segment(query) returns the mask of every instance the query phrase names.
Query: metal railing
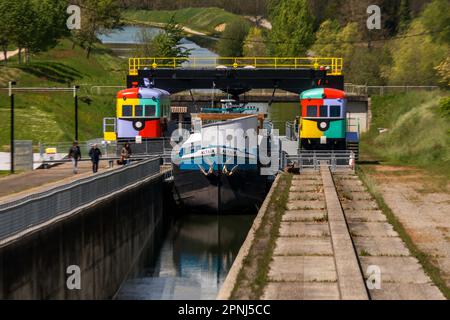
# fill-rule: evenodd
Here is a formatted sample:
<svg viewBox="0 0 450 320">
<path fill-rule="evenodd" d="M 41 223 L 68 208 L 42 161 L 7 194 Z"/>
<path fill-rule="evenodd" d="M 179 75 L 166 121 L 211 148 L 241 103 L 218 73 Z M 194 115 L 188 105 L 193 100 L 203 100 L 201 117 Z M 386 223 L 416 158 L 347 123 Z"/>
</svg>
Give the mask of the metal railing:
<svg viewBox="0 0 450 320">
<path fill-rule="evenodd" d="M 273 68 L 278 69 L 283 68 L 306 69 L 322 69 L 327 70 L 329 75 L 342 75 L 343 67 L 343 59 L 335 57 L 191 57 L 187 58 L 167 57 L 150 57 L 146 58 L 129 58 L 129 75 L 138 75 L 138 71 L 143 69 L 172 68 L 263 68 Z"/>
<path fill-rule="evenodd" d="M 376 86 L 358 85 L 347 83 L 345 86 L 345 90 L 347 94 L 352 95 L 362 96 L 371 95 L 376 95 L 383 96 L 388 94 L 405 93 L 415 91 L 428 91 L 439 90 L 439 86 Z"/>
<path fill-rule="evenodd" d="M 291 141 L 297 141 L 299 137 L 299 133 L 298 133 L 296 125 L 294 121 L 287 121 L 285 125 L 286 127 L 286 132 L 285 130 L 286 136 L 286 138 Z"/>
<path fill-rule="evenodd" d="M 297 168 L 301 171 L 307 169 L 320 170 L 320 166 L 325 164 L 328 165 L 333 172 L 340 168 L 350 168 L 351 160 L 355 160 L 355 154 L 350 151 L 341 151 L 337 150 L 333 151 L 321 151 L 317 150 L 313 151 L 299 150 L 299 153 L 296 155 L 289 155 L 285 152 L 282 152 L 280 166 L 282 170 L 288 167 Z"/>
<path fill-rule="evenodd" d="M 160 165 L 161 159 L 157 157 L 118 169 L 75 181 L 71 183 L 48 190 L 43 192 L 31 194 L 20 199 L 0 204 L 0 241 L 43 223 L 61 215 L 93 202 L 98 199 L 111 194 L 133 184 L 160 173 Z"/>
</svg>

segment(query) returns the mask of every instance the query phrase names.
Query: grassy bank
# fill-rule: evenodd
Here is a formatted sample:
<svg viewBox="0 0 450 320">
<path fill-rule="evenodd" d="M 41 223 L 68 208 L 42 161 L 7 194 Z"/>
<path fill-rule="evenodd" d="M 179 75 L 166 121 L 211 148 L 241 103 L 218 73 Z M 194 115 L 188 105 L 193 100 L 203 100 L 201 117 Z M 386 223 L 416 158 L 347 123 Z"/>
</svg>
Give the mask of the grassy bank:
<svg viewBox="0 0 450 320">
<path fill-rule="evenodd" d="M 175 20 L 177 23 L 196 31 L 208 34 L 215 34 L 220 33 L 225 25 L 240 19 L 244 20 L 245 18 L 239 16 L 218 8 L 213 7 L 211 8 L 187 8 L 171 11 L 163 10 L 159 11 L 137 10 L 128 10 L 124 12 L 123 16 L 126 21 L 139 24 L 154 23 L 168 23 L 171 17 L 175 14 Z"/>
<path fill-rule="evenodd" d="M 81 85 L 79 104 L 80 140 L 86 140 L 102 136 L 102 121 L 103 117 L 114 115 L 114 94 L 98 96 L 90 94 L 90 85 L 124 85 L 126 80 L 126 61 L 113 56 L 109 50 L 99 44 L 93 51 L 91 56 L 88 60 L 84 50 L 77 46 L 72 50 L 72 43 L 68 40 L 62 40 L 55 48 L 49 51 L 32 57 L 31 63 L 21 65 L 17 64 L 17 56 L 11 59 L 7 67 L 0 67 L 0 87 L 6 87 L 9 80 L 16 80 L 20 87 L 34 87 L 38 86 L 55 87 L 67 87 L 75 85 Z M 69 93 L 16 93 L 16 138 L 20 140 L 33 140 L 35 144 L 40 141 L 47 142 L 68 141 L 73 139 L 74 126 L 73 119 L 74 110 L 73 95 Z M 9 140 L 9 98 L 6 91 L 1 90 L 0 95 L 0 148 L 4 149 Z"/>
<path fill-rule="evenodd" d="M 380 160 L 393 165 L 411 165 L 426 168 L 450 177 L 450 119 L 442 114 L 439 110 L 439 103 L 442 97 L 448 96 L 449 92 L 415 92 L 404 94 L 372 98 L 372 122 L 370 131 L 362 137 L 361 146 L 363 157 Z M 389 130 L 381 134 L 378 128 L 384 128 Z"/>
</svg>

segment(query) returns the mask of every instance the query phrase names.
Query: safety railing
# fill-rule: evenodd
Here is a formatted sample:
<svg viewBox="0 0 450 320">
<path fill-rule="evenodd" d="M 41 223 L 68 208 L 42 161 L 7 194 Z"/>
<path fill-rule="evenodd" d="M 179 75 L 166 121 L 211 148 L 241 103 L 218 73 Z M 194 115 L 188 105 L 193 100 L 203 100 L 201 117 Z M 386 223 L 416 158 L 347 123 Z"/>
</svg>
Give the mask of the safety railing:
<svg viewBox="0 0 450 320">
<path fill-rule="evenodd" d="M 138 70 L 164 68 L 246 68 L 268 68 L 281 69 L 285 68 L 292 69 L 320 69 L 327 70 L 328 75 L 342 75 L 343 69 L 343 59 L 335 57 L 191 57 L 187 58 L 165 57 L 151 57 L 147 58 L 129 58 L 129 75 L 138 75 Z"/>
<path fill-rule="evenodd" d="M 47 191 L 31 194 L 20 199 L 0 204 L 0 241 L 41 224 L 59 216 L 91 203 L 96 200 L 111 194 L 150 177 L 160 173 L 160 167 L 161 159 L 157 157 L 118 169 L 75 181 L 65 185 L 56 187 Z"/>
<path fill-rule="evenodd" d="M 301 171 L 307 169 L 319 170 L 321 165 L 328 165 L 333 172 L 340 168 L 353 168 L 356 155 L 351 151 L 341 151 L 337 150 L 333 151 L 326 151 L 314 150 L 316 151 L 299 150 L 298 155 L 290 155 L 285 152 L 282 152 L 280 165 L 282 170 L 289 167 L 298 169 Z"/>
<path fill-rule="evenodd" d="M 350 95 L 365 96 L 377 95 L 382 96 L 390 94 L 394 94 L 411 92 L 416 91 L 432 91 L 441 89 L 437 86 L 377 86 L 357 85 L 349 83 L 345 84 L 345 92 Z"/>
</svg>

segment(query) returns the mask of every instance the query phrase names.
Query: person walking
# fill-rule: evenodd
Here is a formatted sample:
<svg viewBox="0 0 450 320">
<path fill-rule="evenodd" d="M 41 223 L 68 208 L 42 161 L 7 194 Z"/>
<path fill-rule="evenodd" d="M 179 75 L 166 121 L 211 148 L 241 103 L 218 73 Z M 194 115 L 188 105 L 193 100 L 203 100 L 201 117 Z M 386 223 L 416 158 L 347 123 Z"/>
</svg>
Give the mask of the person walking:
<svg viewBox="0 0 450 320">
<path fill-rule="evenodd" d="M 125 165 L 129 164 L 132 153 L 131 147 L 129 143 L 126 143 L 123 147 L 121 151 L 121 160 L 124 165 Z"/>
<path fill-rule="evenodd" d="M 91 159 L 92 163 L 92 167 L 93 173 L 97 173 L 98 171 L 99 164 L 100 158 L 102 155 L 101 151 L 97 146 L 97 144 L 94 144 L 90 150 L 89 155 L 89 156 Z"/>
<path fill-rule="evenodd" d="M 73 171 L 74 175 L 78 173 L 78 161 L 82 160 L 81 159 L 81 152 L 80 148 L 78 144 L 78 141 L 74 141 L 72 146 L 69 151 L 68 156 L 72 161 Z"/>
<path fill-rule="evenodd" d="M 352 150 L 350 153 L 349 163 L 350 169 L 354 171 L 355 170 L 355 166 L 356 156 L 354 152 Z"/>
</svg>

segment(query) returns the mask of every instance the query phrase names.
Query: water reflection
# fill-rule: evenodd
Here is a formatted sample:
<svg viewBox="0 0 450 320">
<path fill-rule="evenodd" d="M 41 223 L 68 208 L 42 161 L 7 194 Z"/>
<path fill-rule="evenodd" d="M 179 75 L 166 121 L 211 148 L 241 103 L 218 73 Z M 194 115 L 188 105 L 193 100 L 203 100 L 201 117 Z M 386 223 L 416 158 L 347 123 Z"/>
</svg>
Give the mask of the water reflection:
<svg viewBox="0 0 450 320">
<path fill-rule="evenodd" d="M 185 215 L 175 221 L 165 239 L 155 264 L 148 266 L 142 272 L 142 277 L 131 279 L 125 283 L 117 296 L 117 299 L 149 300 L 190 300 L 215 299 L 240 248 L 245 239 L 254 219 L 254 215 L 219 216 L 191 215 Z"/>
<path fill-rule="evenodd" d="M 124 57 L 133 55 L 133 51 L 136 45 L 142 43 L 139 35 L 142 29 L 150 36 L 154 37 L 163 31 L 162 29 L 153 27 L 146 27 L 126 26 L 119 30 L 113 30 L 106 34 L 99 34 L 97 37 L 102 43 L 109 46 L 113 52 L 115 52 L 119 55 Z M 192 49 L 191 53 L 191 57 L 196 57 L 200 58 L 209 57 L 217 57 L 218 55 L 211 51 L 196 44 L 188 39 L 184 38 L 180 41 L 179 45 L 188 49 Z"/>
</svg>

